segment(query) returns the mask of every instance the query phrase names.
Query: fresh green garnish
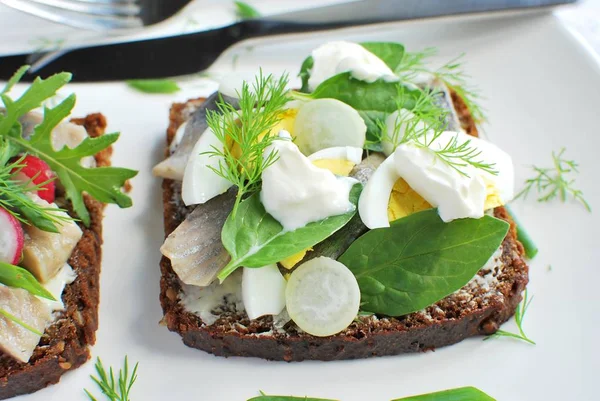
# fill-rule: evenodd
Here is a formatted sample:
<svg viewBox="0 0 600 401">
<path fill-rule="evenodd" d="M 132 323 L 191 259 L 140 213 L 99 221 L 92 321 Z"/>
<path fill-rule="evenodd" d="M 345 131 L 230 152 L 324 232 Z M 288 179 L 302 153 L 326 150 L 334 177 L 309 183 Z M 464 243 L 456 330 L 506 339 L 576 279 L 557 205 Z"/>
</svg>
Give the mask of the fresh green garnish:
<svg viewBox="0 0 600 401">
<path fill-rule="evenodd" d="M 340 215 L 334 216 L 315 222 L 310 223 L 293 231 L 284 231 L 282 225 L 265 210 L 260 200 L 259 194 L 255 193 L 241 203 L 237 214 L 229 216 L 222 230 L 222 243 L 231 256 L 231 260 L 217 276 L 222 281 L 240 266 L 257 268 L 278 262 L 307 248 L 311 247 L 327 238 L 347 224 L 356 213 L 356 207 L 353 211 Z M 356 206 L 362 189 L 362 185 L 355 185 L 351 190 L 349 200 Z"/>
<path fill-rule="evenodd" d="M 241 1 L 235 1 L 236 10 L 236 14 L 238 18 L 243 20 L 248 19 L 259 18 L 261 15 L 261 13 L 248 3 Z"/>
<path fill-rule="evenodd" d="M 247 401 L 337 401 L 335 400 L 318 398 L 306 397 L 283 396 L 271 395 L 267 395 L 261 391 L 261 395 L 250 399 Z"/>
<path fill-rule="evenodd" d="M 537 246 L 526 230 L 522 224 L 518 219 L 516 215 L 508 205 L 503 206 L 506 208 L 516 225 L 517 229 L 517 239 L 523 246 L 526 255 L 529 259 L 533 259 L 537 254 L 539 250 Z"/>
<path fill-rule="evenodd" d="M 181 89 L 180 88 L 176 81 L 169 79 L 138 79 L 136 80 L 130 80 L 126 81 L 127 85 L 134 89 L 145 93 L 158 94 L 169 94 L 177 92 Z"/>
<path fill-rule="evenodd" d="M 2 262 L 0 262 L 0 284 L 15 288 L 21 288 L 26 290 L 33 295 L 39 296 L 51 300 L 55 300 L 54 296 L 44 288 L 30 272 L 20 267 Z"/>
<path fill-rule="evenodd" d="M 264 77 L 262 70 L 251 87 L 245 80 L 241 92 L 237 93 L 239 100 L 239 109 L 221 99 L 217 104 L 218 111 L 207 110 L 207 124 L 223 145 L 222 149 L 215 148 L 205 153 L 213 157 L 221 158 L 218 167 L 207 166 L 218 175 L 229 181 L 238 188 L 236 199 L 232 213 L 234 217 L 238 207 L 244 196 L 257 190 L 260 186 L 262 172 L 278 159 L 277 151 L 273 151 L 263 158 L 264 151 L 279 137 L 270 134 L 270 130 L 280 121 L 283 108 L 288 101 L 287 90 L 288 76 L 284 75 L 277 80 L 271 75 Z"/>
<path fill-rule="evenodd" d="M 445 224 L 439 217 L 436 209 L 429 209 L 392 222 L 389 228 L 371 230 L 355 241 L 338 260 L 347 266 L 355 275 L 361 290 L 362 310 L 392 316 L 402 316 L 422 309 L 433 304 L 467 284 L 500 246 L 510 226 L 504 221 L 488 216 L 478 219 L 458 219 Z"/>
<path fill-rule="evenodd" d="M 484 109 L 480 104 L 481 96 L 478 89 L 468 83 L 469 77 L 464 70 L 464 62 L 462 61 L 464 54 L 450 61 L 436 70 L 430 69 L 427 65 L 428 59 L 437 53 L 436 48 L 428 48 L 420 52 L 411 53 L 407 52 L 399 66 L 395 69 L 395 73 L 405 82 L 413 82 L 420 74 L 425 73 L 431 74 L 445 82 L 448 87 L 456 92 L 463 100 L 472 115 L 475 122 L 479 123 L 487 120 Z"/>
<path fill-rule="evenodd" d="M 107 372 L 102 363 L 101 359 L 98 357 L 95 367 L 98 376 L 90 376 L 92 380 L 96 383 L 98 387 L 108 400 L 113 401 L 130 401 L 130 392 L 137 378 L 138 363 L 137 362 L 133 370 L 130 375 L 129 368 L 127 355 L 124 361 L 124 366 L 118 373 L 116 378 L 111 366 L 108 372 Z M 98 401 L 86 388 L 85 392 L 91 401 Z"/>
<path fill-rule="evenodd" d="M 523 301 L 519 304 L 515 311 L 515 321 L 518 327 L 519 333 L 513 333 L 502 330 L 499 330 L 495 333 L 483 339 L 486 340 L 499 337 L 508 337 L 513 338 L 527 342 L 534 345 L 537 344 L 525 335 L 523 328 L 523 320 L 530 304 L 534 297 L 528 299 L 528 291 L 525 289 Z"/>
<path fill-rule="evenodd" d="M 7 319 L 15 323 L 16 324 L 21 326 L 27 330 L 37 335 L 41 336 L 44 334 L 29 325 L 21 320 L 17 317 L 0 308 L 0 315 L 4 316 Z"/>
<path fill-rule="evenodd" d="M 14 174 L 10 172 L 14 169 L 18 170 L 23 167 L 21 159 L 9 164 L 3 165 L 2 154 L 3 149 L 8 149 L 8 142 L 2 143 L 2 138 L 0 138 L 0 206 L 24 224 L 30 224 L 42 230 L 52 232 L 58 232 L 57 224 L 59 225 L 64 222 L 74 220 L 59 213 L 65 211 L 58 208 L 46 207 L 41 206 L 30 198 L 27 194 L 38 190 L 48 183 L 46 182 L 37 185 L 30 182 L 23 183 L 14 179 Z M 6 153 L 12 155 L 13 152 L 7 150 Z"/>
<path fill-rule="evenodd" d="M 463 387 L 454 389 L 408 397 L 391 401 L 495 401 L 495 399 L 476 388 L 472 387 Z"/>
<path fill-rule="evenodd" d="M 526 180 L 525 187 L 515 198 L 521 197 L 526 198 L 533 189 L 538 192 L 538 202 L 548 202 L 556 198 L 560 199 L 564 204 L 569 196 L 583 205 L 589 213 L 591 211 L 591 207 L 584 197 L 582 191 L 574 188 L 575 179 L 570 177 L 579 172 L 578 165 L 575 161 L 564 158 L 565 148 L 562 148 L 558 153 L 552 152 L 553 166 L 549 168 L 532 167 L 537 175 L 533 178 Z"/>
<path fill-rule="evenodd" d="M 83 191 L 101 202 L 117 204 L 121 207 L 130 207 L 132 203 L 130 198 L 120 190 L 126 181 L 138 173 L 128 169 L 112 167 L 86 168 L 81 165 L 81 159 L 88 156 L 94 156 L 117 141 L 119 133 L 107 134 L 97 138 L 86 138 L 80 145 L 73 149 L 66 147 L 57 151 L 52 146 L 51 134 L 54 128 L 62 121 L 70 115 L 75 103 L 75 96 L 71 95 L 54 108 L 44 108 L 44 118 L 42 123 L 35 127 L 33 135 L 28 139 L 22 138 L 22 128 L 18 121 L 25 114 L 38 107 L 46 100 L 51 97 L 71 79 L 71 74 L 67 73 L 56 74 L 47 79 L 36 78 L 22 96 L 15 100 L 8 96 L 9 90 L 22 76 L 28 70 L 25 66 L 11 79 L 0 97 L 5 105 L 5 114 L 0 116 L 0 139 L 9 144 L 12 149 L 38 157 L 47 163 L 65 188 L 67 199 L 71 201 L 74 210 L 85 225 L 90 225 L 90 216 L 83 199 Z"/>
</svg>

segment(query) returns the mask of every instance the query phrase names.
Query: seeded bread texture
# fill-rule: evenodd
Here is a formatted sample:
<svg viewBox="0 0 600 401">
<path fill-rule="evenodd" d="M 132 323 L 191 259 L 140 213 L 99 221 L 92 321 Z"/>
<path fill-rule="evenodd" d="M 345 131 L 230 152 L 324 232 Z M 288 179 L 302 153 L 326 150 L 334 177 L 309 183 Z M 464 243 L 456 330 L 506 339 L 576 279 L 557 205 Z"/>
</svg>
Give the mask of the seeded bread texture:
<svg viewBox="0 0 600 401">
<path fill-rule="evenodd" d="M 271 316 L 249 320 L 245 312 L 238 312 L 226 307 L 215 322 L 208 325 L 198 316 L 185 310 L 180 301 L 182 284 L 172 269 L 169 259 L 163 257 L 160 264 L 162 274 L 160 299 L 164 314 L 163 323 L 170 330 L 179 334 L 186 345 L 220 356 L 243 356 L 285 361 L 320 360 L 326 361 L 390 355 L 430 350 L 459 342 L 471 336 L 492 334 L 498 330 L 499 326 L 511 317 L 522 298 L 522 294 L 528 282 L 528 267 L 523 258 L 524 251 L 516 236 L 516 227 L 504 207 L 494 209 L 494 215 L 509 222 L 511 226 L 498 254 L 496 262 L 492 269 L 480 271 L 477 276 L 461 289 L 424 310 L 397 318 L 378 316 L 360 317 L 341 333 L 325 338 L 315 337 L 300 331 L 292 321 L 283 326 L 275 325 Z M 193 209 L 185 207 L 181 200 L 181 184 L 171 180 L 163 180 L 163 193 L 165 236 L 169 236 Z M 201 98 L 184 104 L 173 104 L 170 115 L 170 123 L 167 133 L 167 145 L 171 142 L 179 125 L 184 122 Z M 453 93 L 453 99 L 463 127 L 471 135 L 477 135 L 477 128 L 462 99 Z"/>
<path fill-rule="evenodd" d="M 29 362 L 25 363 L 18 362 L 9 356 L 0 352 L 0 400 L 35 392 L 59 381 L 61 376 L 68 371 L 78 368 L 90 358 L 89 347 L 95 343 L 95 333 L 98 327 L 99 279 L 101 265 L 102 221 L 104 205 L 86 195 L 85 203 L 91 217 L 90 228 L 79 224 L 84 234 L 72 253 L 69 263 L 77 274 L 76 280 L 65 288 L 63 299 L 66 310 L 59 313 L 58 318 L 46 331 Z M 72 119 L 73 123 L 84 126 L 89 136 L 96 137 L 105 133 L 106 121 L 102 114 L 93 114 L 81 119 Z M 111 148 L 99 153 L 95 158 L 98 166 L 110 166 Z"/>
</svg>

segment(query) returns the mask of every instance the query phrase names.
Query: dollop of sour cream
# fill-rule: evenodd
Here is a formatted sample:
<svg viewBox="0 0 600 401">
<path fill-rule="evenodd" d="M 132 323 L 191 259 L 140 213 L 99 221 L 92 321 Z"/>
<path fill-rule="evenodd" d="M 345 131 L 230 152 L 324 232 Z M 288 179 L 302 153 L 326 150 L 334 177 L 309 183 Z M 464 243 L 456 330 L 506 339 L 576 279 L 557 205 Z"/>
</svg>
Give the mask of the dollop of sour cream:
<svg viewBox="0 0 600 401">
<path fill-rule="evenodd" d="M 358 181 L 348 177 L 337 177 L 328 170 L 317 167 L 304 155 L 292 141 L 289 133 L 282 130 L 279 135 L 280 139 L 274 141 L 264 152 L 266 158 L 271 152 L 276 151 L 278 159 L 263 171 L 260 197 L 266 211 L 282 224 L 285 231 L 291 231 L 304 226 L 311 222 L 346 213 L 353 210 L 354 206 L 349 199 L 350 190 Z"/>
<path fill-rule="evenodd" d="M 359 80 L 370 83 L 382 78 L 387 81 L 396 81 L 399 79 L 388 66 L 379 58 L 359 44 L 345 41 L 334 41 L 325 44 L 312 51 L 313 65 L 308 83 L 310 91 L 314 90 L 319 84 L 331 77 L 344 72 L 350 72 L 353 77 Z"/>
<path fill-rule="evenodd" d="M 430 204 L 437 208 L 441 219 L 446 222 L 461 218 L 482 218 L 486 207 L 498 206 L 511 200 L 514 196 L 514 170 L 511 157 L 495 145 L 484 140 L 470 136 L 463 132 L 445 131 L 427 147 L 419 146 L 412 141 L 401 145 L 383 162 L 364 188 L 359 201 L 359 213 L 365 225 L 371 229 L 389 226 L 387 210 L 391 190 L 397 180 L 402 177 L 409 186 Z M 459 167 L 463 175 L 442 160 L 433 151 L 442 150 L 455 136 L 459 145 L 470 140 L 470 145 L 480 152 L 476 159 L 494 164 L 495 175 L 469 165 Z"/>
</svg>

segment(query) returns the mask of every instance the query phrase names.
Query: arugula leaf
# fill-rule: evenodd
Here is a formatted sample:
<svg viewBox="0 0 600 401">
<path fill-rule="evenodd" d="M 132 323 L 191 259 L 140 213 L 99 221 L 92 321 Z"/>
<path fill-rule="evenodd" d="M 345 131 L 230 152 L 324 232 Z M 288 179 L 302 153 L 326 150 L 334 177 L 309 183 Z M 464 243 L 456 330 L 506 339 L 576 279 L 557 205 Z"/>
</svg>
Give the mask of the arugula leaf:
<svg viewBox="0 0 600 401">
<path fill-rule="evenodd" d="M 476 388 L 472 387 L 463 387 L 454 389 L 408 397 L 394 400 L 391 401 L 496 401 L 495 399 Z"/>
<path fill-rule="evenodd" d="M 28 65 L 23 65 L 13 74 L 7 83 L 5 87 L 0 93 L 0 94 L 4 94 L 9 92 L 21 79 L 29 69 L 31 67 Z"/>
<path fill-rule="evenodd" d="M 400 107 L 407 109 L 412 109 L 421 95 L 421 90 L 415 87 L 409 87 L 397 82 L 387 82 L 383 80 L 379 80 L 369 83 L 353 78 L 350 72 L 346 72 L 334 76 L 321 83 L 312 93 L 307 95 L 299 94 L 298 98 L 310 98 L 314 99 L 327 98 L 331 98 L 339 100 L 349 105 L 358 111 L 377 111 L 391 113 L 395 111 Z"/>
<path fill-rule="evenodd" d="M 314 64 L 314 60 L 312 56 L 308 56 L 304 61 L 301 66 L 300 71 L 298 75 L 301 79 L 302 83 L 301 92 L 305 93 L 309 92 L 308 81 L 310 77 L 312 68 Z"/>
<path fill-rule="evenodd" d="M 363 42 L 359 44 L 379 58 L 393 71 L 395 71 L 401 63 L 405 52 L 405 48 L 402 44 L 393 42 Z"/>
<path fill-rule="evenodd" d="M 32 294 L 46 299 L 55 300 L 54 296 L 42 286 L 30 272 L 20 267 L 5 263 L 0 262 L 0 283 L 10 287 L 25 289 Z"/>
<path fill-rule="evenodd" d="M 345 214 L 330 217 L 320 221 L 314 222 L 293 231 L 285 232 L 278 221 L 266 212 L 260 200 L 258 192 L 241 202 L 235 217 L 231 214 L 226 221 L 222 231 L 222 242 L 232 259 L 217 276 L 222 281 L 240 266 L 258 268 L 280 261 L 305 249 L 311 247 L 327 238 L 347 224 L 356 213 L 356 209 Z M 350 201 L 356 206 L 363 185 L 356 184 L 350 192 Z"/>
<path fill-rule="evenodd" d="M 473 277 L 499 247 L 508 231 L 509 224 L 504 221 L 488 216 L 478 219 L 461 219 L 446 223 L 441 220 L 436 209 L 429 209 L 392 222 L 391 227 L 371 230 L 354 242 L 339 260 L 355 274 L 361 290 L 362 310 L 392 316 L 402 316 L 429 306 L 462 287 Z"/>
<path fill-rule="evenodd" d="M 82 193 L 86 192 L 100 202 L 109 203 L 115 203 L 121 207 L 130 207 L 132 203 L 131 199 L 120 190 L 127 180 L 137 175 L 137 171 L 113 167 L 86 168 L 81 165 L 81 159 L 87 156 L 93 156 L 105 149 L 118 140 L 119 133 L 108 134 L 95 138 L 87 138 L 77 147 L 73 149 L 66 147 L 57 151 L 53 148 L 51 137 L 52 130 L 64 119 L 70 115 L 75 103 L 75 96 L 71 95 L 53 109 L 44 108 L 44 119 L 42 123 L 35 127 L 33 135 L 28 141 L 22 137 L 20 126 L 16 129 L 12 129 L 7 136 L 8 140 L 16 144 L 25 152 L 38 157 L 45 161 L 58 177 L 66 192 L 66 197 L 72 202 L 74 210 L 87 227 L 90 223 L 89 212 L 85 206 Z M 25 95 L 11 105 L 15 107 L 24 104 L 34 104 Z M 16 114 L 8 106 L 11 102 L 4 101 L 7 105 L 7 117 Z M 6 119 L 0 123 L 0 132 L 2 132 L 1 125 Z M 34 88 L 33 84 L 29 91 Z"/>
<path fill-rule="evenodd" d="M 177 92 L 181 89 L 174 80 L 164 79 L 138 79 L 136 80 L 126 80 L 127 85 L 134 89 L 145 93 L 160 94 L 169 94 Z"/>
<path fill-rule="evenodd" d="M 241 1 L 235 1 L 236 11 L 237 17 L 243 20 L 248 19 L 259 18 L 261 15 L 261 13 L 248 3 Z"/>
</svg>

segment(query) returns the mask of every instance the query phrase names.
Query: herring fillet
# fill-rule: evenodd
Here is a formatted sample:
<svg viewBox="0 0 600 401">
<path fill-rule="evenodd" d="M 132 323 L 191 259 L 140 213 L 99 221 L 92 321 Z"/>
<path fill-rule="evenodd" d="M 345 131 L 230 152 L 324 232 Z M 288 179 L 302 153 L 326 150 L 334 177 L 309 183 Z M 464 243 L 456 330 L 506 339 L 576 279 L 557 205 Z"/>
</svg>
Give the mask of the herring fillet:
<svg viewBox="0 0 600 401">
<path fill-rule="evenodd" d="M 189 122 L 185 128 L 184 134 L 180 142 L 173 153 L 166 159 L 155 166 L 152 171 L 153 175 L 164 178 L 182 181 L 186 165 L 195 145 L 202 134 L 208 127 L 206 116 L 208 110 L 213 111 L 218 111 L 217 102 L 221 99 L 237 108 L 238 100 L 215 92 L 204 101 L 192 115 Z"/>
<path fill-rule="evenodd" d="M 163 255 L 170 259 L 173 270 L 185 284 L 203 287 L 209 285 L 216 277 L 218 273 L 230 260 L 229 254 L 224 247 L 221 240 L 221 234 L 223 226 L 233 207 L 237 191 L 233 188 L 227 192 L 214 198 L 203 204 L 198 205 L 174 231 L 168 236 L 160 250 Z"/>
</svg>

